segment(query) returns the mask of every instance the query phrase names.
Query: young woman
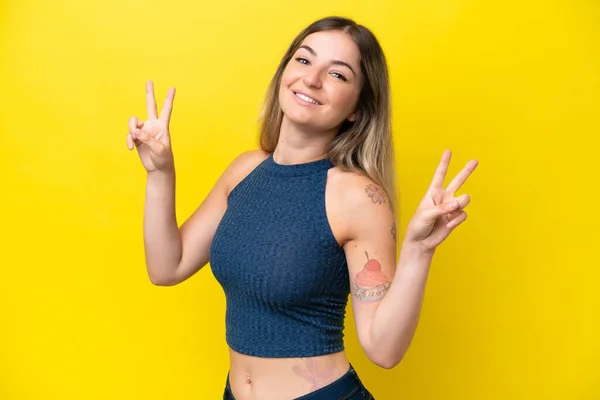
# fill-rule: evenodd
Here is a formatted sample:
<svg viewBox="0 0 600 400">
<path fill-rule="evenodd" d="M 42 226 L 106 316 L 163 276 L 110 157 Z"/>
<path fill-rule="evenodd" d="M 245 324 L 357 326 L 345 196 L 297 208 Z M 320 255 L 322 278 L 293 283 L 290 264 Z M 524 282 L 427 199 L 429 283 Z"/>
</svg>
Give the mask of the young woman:
<svg viewBox="0 0 600 400">
<path fill-rule="evenodd" d="M 147 174 L 144 232 L 147 272 L 155 285 L 174 285 L 183 281 L 209 263 L 226 296 L 226 337 L 230 350 L 230 366 L 223 399 L 252 400 L 317 399 L 357 399 L 372 398 L 345 355 L 343 339 L 344 319 L 348 296 L 352 292 L 352 307 L 359 341 L 369 359 L 385 369 L 397 366 L 408 348 L 416 328 L 429 267 L 436 247 L 466 218 L 467 195 L 453 196 L 478 163 L 473 159 L 446 188 L 442 188 L 451 153 L 445 151 L 431 185 L 407 229 L 396 264 L 394 161 L 390 122 L 390 91 L 385 56 L 375 36 L 366 28 L 346 18 L 331 17 L 314 22 L 295 38 L 281 61 L 268 90 L 260 134 L 260 150 L 244 152 L 231 162 L 197 210 L 180 228 L 175 217 L 175 171 L 170 142 L 169 124 L 175 89 L 170 87 L 159 118 L 151 82 L 146 83 L 147 122 L 131 116 L 127 141 L 129 149 L 136 148 Z"/>
</svg>

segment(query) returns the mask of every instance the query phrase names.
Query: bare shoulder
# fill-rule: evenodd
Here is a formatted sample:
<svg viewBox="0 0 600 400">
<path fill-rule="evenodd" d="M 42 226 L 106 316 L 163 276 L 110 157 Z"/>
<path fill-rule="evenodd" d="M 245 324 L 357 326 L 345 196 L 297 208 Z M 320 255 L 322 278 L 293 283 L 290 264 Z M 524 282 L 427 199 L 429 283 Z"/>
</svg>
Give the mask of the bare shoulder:
<svg viewBox="0 0 600 400">
<path fill-rule="evenodd" d="M 344 241 L 353 240 L 362 234 L 367 233 L 373 229 L 380 230 L 384 229 L 388 230 L 393 223 L 392 209 L 388 197 L 382 187 L 367 176 L 357 172 L 345 171 L 338 167 L 333 167 L 328 177 L 330 209 L 335 213 L 333 217 L 344 233 Z"/>
<path fill-rule="evenodd" d="M 263 161 L 269 156 L 269 153 L 259 150 L 249 150 L 240 154 L 230 163 L 225 172 L 227 183 L 227 194 L 249 174 Z"/>
<path fill-rule="evenodd" d="M 265 152 L 261 150 L 248 150 L 240 154 L 232 161 L 232 165 L 236 167 L 241 169 L 248 168 L 252 169 L 269 156 L 269 153 Z"/>
<path fill-rule="evenodd" d="M 328 183 L 331 187 L 332 197 L 339 201 L 344 208 L 355 209 L 371 205 L 386 206 L 382 208 L 390 208 L 389 200 L 384 190 L 368 176 L 361 174 L 357 172 L 345 171 L 338 167 L 333 167 L 328 177 Z"/>
</svg>

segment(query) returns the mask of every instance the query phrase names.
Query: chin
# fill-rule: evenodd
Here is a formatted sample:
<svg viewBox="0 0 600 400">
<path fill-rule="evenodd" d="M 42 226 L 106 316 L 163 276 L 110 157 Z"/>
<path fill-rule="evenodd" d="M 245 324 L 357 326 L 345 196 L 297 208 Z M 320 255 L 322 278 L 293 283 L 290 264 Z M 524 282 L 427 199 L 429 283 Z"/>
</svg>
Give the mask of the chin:
<svg viewBox="0 0 600 400">
<path fill-rule="evenodd" d="M 280 97 L 280 104 L 285 118 L 294 125 L 300 126 L 305 129 L 307 128 L 315 130 L 319 130 L 323 128 L 323 121 L 319 121 L 321 117 L 316 109 L 304 107 L 296 102 L 296 100 L 291 96 L 295 96 L 291 89 L 286 92 L 290 95 Z"/>
<path fill-rule="evenodd" d="M 299 113 L 291 112 L 285 110 L 283 111 L 284 119 L 287 119 L 288 123 L 296 126 L 301 127 L 304 129 L 317 130 L 321 130 L 320 124 L 316 123 L 313 118 L 311 118 L 305 115 L 299 115 Z"/>
<path fill-rule="evenodd" d="M 292 121 L 296 123 L 303 124 L 308 124 L 316 122 L 317 116 L 313 113 L 296 105 L 292 104 L 286 104 L 282 109 L 283 113 Z"/>
<path fill-rule="evenodd" d="M 285 118 L 286 118 L 291 122 L 295 124 L 302 125 L 311 125 L 315 124 L 315 116 L 313 110 L 308 110 L 299 105 L 294 103 L 294 99 L 289 99 L 289 98 L 284 101 L 280 102 L 280 105 Z"/>
</svg>

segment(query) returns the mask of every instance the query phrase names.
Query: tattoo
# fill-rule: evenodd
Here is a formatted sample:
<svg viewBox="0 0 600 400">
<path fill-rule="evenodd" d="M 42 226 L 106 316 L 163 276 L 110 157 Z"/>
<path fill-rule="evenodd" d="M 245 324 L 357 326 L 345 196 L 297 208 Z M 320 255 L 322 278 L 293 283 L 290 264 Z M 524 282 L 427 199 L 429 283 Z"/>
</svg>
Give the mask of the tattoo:
<svg viewBox="0 0 600 400">
<path fill-rule="evenodd" d="M 314 391 L 328 385 L 334 381 L 335 367 L 335 363 L 328 363 L 325 365 L 321 365 L 313 358 L 306 359 L 306 367 L 303 368 L 297 365 L 292 367 L 293 372 L 307 381 L 312 385 L 310 390 Z"/>
<path fill-rule="evenodd" d="M 369 259 L 368 253 L 365 251 L 368 260 L 364 267 L 355 277 L 354 290 L 354 294 L 358 300 L 373 302 L 381 300 L 387 293 L 391 285 L 391 280 L 382 272 L 380 263 L 374 259 Z"/>
<path fill-rule="evenodd" d="M 386 199 L 384 191 L 378 186 L 373 184 L 366 185 L 365 191 L 374 204 L 386 204 Z M 391 228 L 391 233 L 394 240 L 396 240 L 396 225 L 393 221 Z M 388 207 L 393 216 L 392 203 L 388 202 Z"/>
<path fill-rule="evenodd" d="M 370 197 L 373 203 L 378 204 L 384 204 L 385 202 L 385 195 L 383 190 L 377 186 L 373 184 L 370 184 L 366 186 L 365 191 L 367 193 L 368 197 Z"/>
</svg>

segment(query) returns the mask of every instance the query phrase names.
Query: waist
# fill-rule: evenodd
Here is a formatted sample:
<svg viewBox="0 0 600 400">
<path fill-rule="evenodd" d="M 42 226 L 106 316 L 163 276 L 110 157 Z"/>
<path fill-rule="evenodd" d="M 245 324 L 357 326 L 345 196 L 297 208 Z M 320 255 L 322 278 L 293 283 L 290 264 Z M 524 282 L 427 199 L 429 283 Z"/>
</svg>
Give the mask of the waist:
<svg viewBox="0 0 600 400">
<path fill-rule="evenodd" d="M 244 305 L 236 293 L 227 297 L 226 326 L 226 340 L 229 347 L 239 353 L 260 357 L 277 358 L 311 357 L 340 352 L 344 349 L 343 335 L 344 327 L 344 308 L 336 306 L 325 312 L 328 303 L 320 304 L 312 300 L 309 305 L 279 306 L 257 306 L 251 307 Z M 253 301 L 247 298 L 247 303 Z"/>
<path fill-rule="evenodd" d="M 350 364 L 344 351 L 313 357 L 283 358 L 272 358 L 258 357 L 242 354 L 230 349 L 230 368 L 228 378 L 228 383 L 234 395 L 236 400 L 278 400 L 286 398 L 292 399 L 305 395 L 331 384 L 346 374 L 350 368 Z"/>
</svg>

